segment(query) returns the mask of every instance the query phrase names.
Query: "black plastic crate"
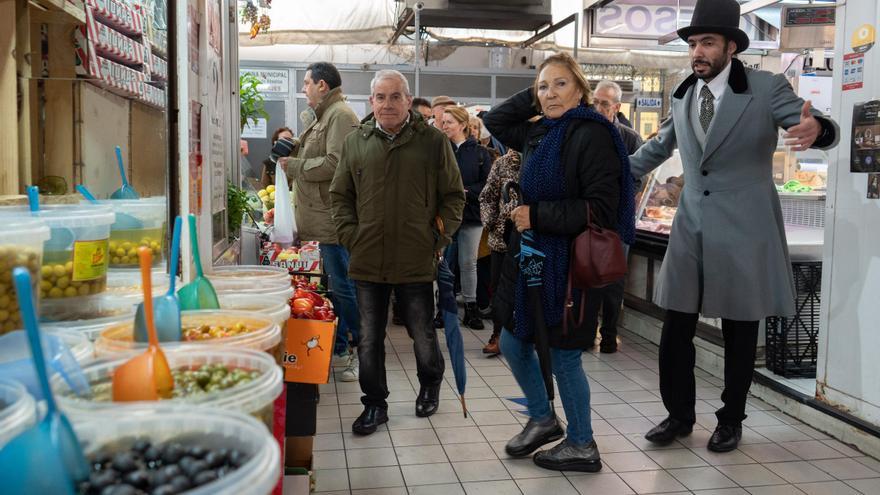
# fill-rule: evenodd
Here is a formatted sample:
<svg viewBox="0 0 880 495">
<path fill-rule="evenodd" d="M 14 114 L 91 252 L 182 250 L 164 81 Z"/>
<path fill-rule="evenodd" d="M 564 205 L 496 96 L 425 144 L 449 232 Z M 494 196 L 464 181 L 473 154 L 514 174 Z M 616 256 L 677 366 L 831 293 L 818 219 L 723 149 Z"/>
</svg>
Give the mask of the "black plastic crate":
<svg viewBox="0 0 880 495">
<path fill-rule="evenodd" d="M 794 317 L 766 317 L 766 367 L 771 371 L 784 377 L 795 378 L 815 378 L 818 349 L 818 336 L 820 324 L 820 297 L 822 264 L 818 262 L 800 262 L 792 264 L 795 285 L 797 293 L 796 300 L 796 313 Z"/>
</svg>

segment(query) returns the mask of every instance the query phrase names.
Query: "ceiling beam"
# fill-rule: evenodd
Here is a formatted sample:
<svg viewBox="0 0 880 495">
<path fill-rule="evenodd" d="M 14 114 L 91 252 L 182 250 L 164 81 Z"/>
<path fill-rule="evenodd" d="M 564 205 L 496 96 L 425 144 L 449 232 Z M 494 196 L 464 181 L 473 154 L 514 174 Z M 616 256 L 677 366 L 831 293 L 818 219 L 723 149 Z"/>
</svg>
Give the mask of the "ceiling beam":
<svg viewBox="0 0 880 495">
<path fill-rule="evenodd" d="M 415 14 L 412 8 L 407 7 L 402 13 L 398 21 L 395 31 L 392 35 L 389 40 L 389 44 L 392 45 L 396 43 L 396 42 L 403 33 L 410 23 L 414 21 Z"/>
<path fill-rule="evenodd" d="M 577 17 L 577 12 L 556 23 L 551 25 L 547 28 L 524 41 L 520 45 L 521 48 L 525 48 L 568 25 L 569 24 L 574 23 Z"/>
</svg>

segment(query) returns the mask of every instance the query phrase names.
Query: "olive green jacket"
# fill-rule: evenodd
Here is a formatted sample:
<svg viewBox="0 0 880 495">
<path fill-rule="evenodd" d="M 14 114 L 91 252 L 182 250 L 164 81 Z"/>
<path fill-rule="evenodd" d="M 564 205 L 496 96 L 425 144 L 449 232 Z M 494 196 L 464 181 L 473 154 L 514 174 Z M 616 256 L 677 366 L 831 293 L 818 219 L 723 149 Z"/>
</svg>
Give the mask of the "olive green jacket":
<svg viewBox="0 0 880 495">
<path fill-rule="evenodd" d="M 344 139 L 358 124 L 358 117 L 345 102 L 340 88 L 335 88 L 328 93 L 315 110 L 316 117 L 300 135 L 300 144 L 293 158 L 288 160 L 287 173 L 293 191 L 295 210 L 295 217 L 299 238 L 305 241 L 316 241 L 327 244 L 338 244 L 338 240 L 332 220 L 329 188 L 338 164 Z"/>
<path fill-rule="evenodd" d="M 451 241 L 451 237 L 461 224 L 465 195 L 461 177 L 449 139 L 441 132 L 426 123 L 420 115 L 410 112 L 409 121 L 393 139 L 377 128 L 375 118 L 368 118 L 345 141 L 340 162 L 330 189 L 334 221 L 340 241 L 350 252 L 350 277 L 355 280 L 393 284 L 432 282 L 436 277 L 436 253 Z M 446 231 L 441 235 L 434 220 L 439 216 Z"/>
</svg>

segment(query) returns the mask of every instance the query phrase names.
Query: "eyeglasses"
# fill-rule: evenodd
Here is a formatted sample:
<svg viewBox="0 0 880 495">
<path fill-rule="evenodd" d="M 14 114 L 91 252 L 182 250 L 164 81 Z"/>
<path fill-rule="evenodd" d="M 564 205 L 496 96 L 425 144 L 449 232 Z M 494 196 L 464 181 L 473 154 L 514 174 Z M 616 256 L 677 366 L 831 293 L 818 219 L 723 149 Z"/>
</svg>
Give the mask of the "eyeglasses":
<svg viewBox="0 0 880 495">
<path fill-rule="evenodd" d="M 594 99 L 593 102 L 594 106 L 601 107 L 605 109 L 609 109 L 613 107 L 616 103 L 611 101 Z"/>
</svg>

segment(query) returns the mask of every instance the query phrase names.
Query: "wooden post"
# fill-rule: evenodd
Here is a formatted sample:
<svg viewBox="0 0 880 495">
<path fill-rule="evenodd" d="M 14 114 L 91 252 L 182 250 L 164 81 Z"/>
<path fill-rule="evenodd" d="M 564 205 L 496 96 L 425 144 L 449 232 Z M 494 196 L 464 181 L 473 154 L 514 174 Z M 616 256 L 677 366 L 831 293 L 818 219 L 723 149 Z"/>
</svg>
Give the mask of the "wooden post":
<svg viewBox="0 0 880 495">
<path fill-rule="evenodd" d="M 33 121 L 31 117 L 36 107 L 35 92 L 35 83 L 31 78 L 33 74 L 32 67 L 32 45 L 29 10 L 27 0 L 15 0 L 16 8 L 16 61 L 19 78 L 18 89 L 21 93 L 20 106 L 18 110 L 18 184 L 20 191 L 24 191 L 25 186 L 34 183 L 33 176 L 32 160 L 33 154 L 32 127 Z"/>
<path fill-rule="evenodd" d="M 16 20 L 16 0 L 0 0 L 0 110 L 0 129 L 4 130 L 0 134 L 0 194 L 7 195 L 19 194 L 18 120 L 17 116 L 18 100 L 16 64 Z"/>
</svg>

